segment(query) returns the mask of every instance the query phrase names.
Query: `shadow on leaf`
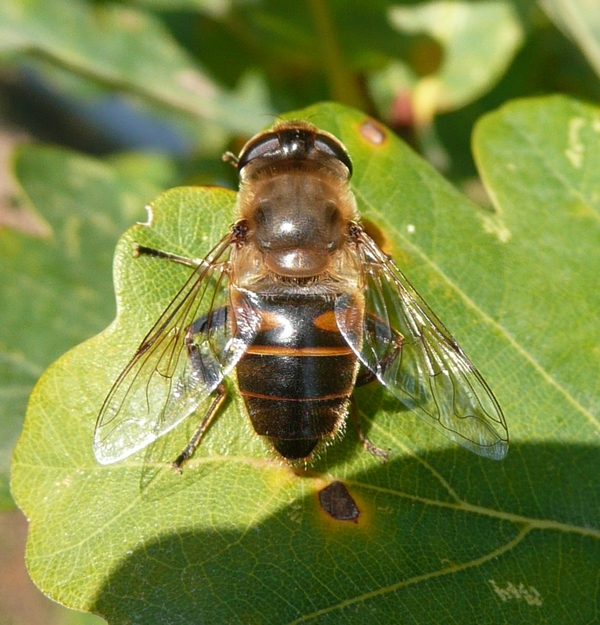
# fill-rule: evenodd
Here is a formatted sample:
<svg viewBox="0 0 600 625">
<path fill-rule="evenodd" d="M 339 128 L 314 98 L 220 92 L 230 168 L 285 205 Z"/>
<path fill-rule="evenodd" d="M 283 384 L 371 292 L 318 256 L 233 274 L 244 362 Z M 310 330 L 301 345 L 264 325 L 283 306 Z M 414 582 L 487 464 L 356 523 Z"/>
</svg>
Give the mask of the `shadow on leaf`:
<svg viewBox="0 0 600 625">
<path fill-rule="evenodd" d="M 282 507 L 270 516 L 239 529 L 216 525 L 199 529 L 178 529 L 141 545 L 115 568 L 96 598 L 92 609 L 114 623 L 176 624 L 185 623 L 288 623 L 292 622 L 345 623 L 379 622 L 458 623 L 482 619 L 489 623 L 592 622 L 596 607 L 595 573 L 600 555 L 598 521 L 598 494 L 589 479 L 600 471 L 600 451 L 593 446 L 515 444 L 504 463 L 491 463 L 454 448 L 427 454 L 426 458 L 402 457 L 344 481 L 360 511 L 358 522 L 335 521 L 320 508 L 314 474 L 304 480 L 306 495 Z M 204 497 L 201 480 L 192 491 L 195 498 Z M 451 476 L 452 489 L 440 476 Z"/>
</svg>

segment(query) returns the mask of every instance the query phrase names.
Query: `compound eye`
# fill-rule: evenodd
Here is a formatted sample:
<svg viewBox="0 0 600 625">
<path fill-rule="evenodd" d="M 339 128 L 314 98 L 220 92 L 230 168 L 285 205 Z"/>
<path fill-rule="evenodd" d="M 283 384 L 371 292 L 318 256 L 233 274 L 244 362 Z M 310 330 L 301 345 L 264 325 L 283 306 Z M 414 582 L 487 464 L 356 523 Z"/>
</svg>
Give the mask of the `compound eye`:
<svg viewBox="0 0 600 625">
<path fill-rule="evenodd" d="M 348 171 L 348 179 L 352 174 L 352 164 L 350 158 L 343 145 L 333 137 L 300 127 L 292 127 L 264 133 L 250 140 L 242 150 L 237 161 L 238 173 L 253 160 L 263 158 L 282 159 L 311 159 L 310 153 L 316 150 L 341 162 Z"/>
<path fill-rule="evenodd" d="M 341 162 L 347 168 L 349 173 L 348 177 L 350 178 L 353 170 L 351 161 L 349 156 L 342 144 L 336 140 L 326 135 L 318 134 L 315 140 L 315 147 L 321 151 L 334 157 Z"/>
<path fill-rule="evenodd" d="M 279 148 L 279 137 L 275 132 L 262 134 L 245 146 L 240 156 L 237 164 L 238 172 L 252 160 L 271 154 Z"/>
</svg>

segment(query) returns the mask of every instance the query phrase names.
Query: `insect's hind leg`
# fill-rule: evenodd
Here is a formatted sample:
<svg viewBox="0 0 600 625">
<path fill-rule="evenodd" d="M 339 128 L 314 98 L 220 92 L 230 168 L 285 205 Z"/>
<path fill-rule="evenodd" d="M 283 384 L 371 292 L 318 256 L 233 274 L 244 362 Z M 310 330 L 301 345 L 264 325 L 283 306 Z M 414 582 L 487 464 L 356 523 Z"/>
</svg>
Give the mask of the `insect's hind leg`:
<svg viewBox="0 0 600 625">
<path fill-rule="evenodd" d="M 387 353 L 378 363 L 378 368 L 381 372 L 385 372 L 390 365 L 395 361 L 401 352 L 404 341 L 404 337 L 400 334 L 396 332 L 387 324 L 380 319 L 373 315 L 369 315 L 366 325 L 368 331 L 375 333 L 381 338 L 385 338 L 390 346 Z M 353 397 L 351 399 L 351 415 L 355 423 L 359 437 L 365 449 L 374 455 L 386 460 L 388 459 L 389 452 L 378 447 L 371 442 L 362 429 L 360 419 L 358 408 Z M 377 375 L 371 370 L 361 365 L 355 384 L 356 387 L 368 384 L 377 380 Z"/>
<path fill-rule="evenodd" d="M 205 385 L 212 386 L 211 378 L 217 380 L 220 372 L 209 370 L 204 363 L 199 349 L 193 338 L 197 334 L 207 334 L 212 329 L 220 327 L 227 323 L 228 307 L 221 307 L 201 317 L 187 327 L 184 340 L 193 370 L 196 375 L 202 378 Z M 201 438 L 224 401 L 227 393 L 224 385 L 221 381 L 216 388 L 216 395 L 197 429 L 185 448 L 172 464 L 175 469 L 181 470 L 182 466 L 193 454 L 199 443 Z"/>
<path fill-rule="evenodd" d="M 387 461 L 389 457 L 389 452 L 373 444 L 367 436 L 362 428 L 358 407 L 353 397 L 351 397 L 350 410 L 350 415 L 353 421 L 360 440 L 364 448 L 371 454 L 380 458 L 384 461 Z"/>
<path fill-rule="evenodd" d="M 400 354 L 405 341 L 404 337 L 398 332 L 393 329 L 385 322 L 373 314 L 367 316 L 366 323 L 366 328 L 367 332 L 377 336 L 379 341 L 385 341 L 388 346 L 387 352 L 377 363 L 378 372 L 385 373 L 389 366 L 397 359 Z M 371 370 L 361 365 L 355 385 L 356 386 L 361 386 L 377 380 L 377 374 Z"/>
<path fill-rule="evenodd" d="M 221 382 L 216 389 L 216 395 L 201 422 L 188 443 L 181 453 L 172 464 L 173 468 L 180 470 L 185 462 L 192 456 L 199 443 L 202 436 L 210 424 L 212 420 L 225 400 L 227 395 L 226 387 Z"/>
</svg>

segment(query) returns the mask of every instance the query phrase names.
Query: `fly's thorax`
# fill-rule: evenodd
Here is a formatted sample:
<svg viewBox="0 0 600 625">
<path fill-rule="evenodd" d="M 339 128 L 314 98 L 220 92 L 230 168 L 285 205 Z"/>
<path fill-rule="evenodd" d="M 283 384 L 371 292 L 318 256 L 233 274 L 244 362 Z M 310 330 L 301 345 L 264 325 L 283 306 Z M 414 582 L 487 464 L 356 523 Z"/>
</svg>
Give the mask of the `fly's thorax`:
<svg viewBox="0 0 600 625">
<path fill-rule="evenodd" d="M 256 248 L 268 270 L 280 276 L 303 278 L 317 276 L 329 270 L 335 253 L 348 241 L 348 225 L 356 216 L 356 202 L 347 182 L 343 176 L 333 176 L 328 170 L 310 165 L 308 172 L 306 167 L 291 167 L 242 183 L 239 194 L 238 203 L 241 216 L 248 226 L 247 243 Z"/>
</svg>

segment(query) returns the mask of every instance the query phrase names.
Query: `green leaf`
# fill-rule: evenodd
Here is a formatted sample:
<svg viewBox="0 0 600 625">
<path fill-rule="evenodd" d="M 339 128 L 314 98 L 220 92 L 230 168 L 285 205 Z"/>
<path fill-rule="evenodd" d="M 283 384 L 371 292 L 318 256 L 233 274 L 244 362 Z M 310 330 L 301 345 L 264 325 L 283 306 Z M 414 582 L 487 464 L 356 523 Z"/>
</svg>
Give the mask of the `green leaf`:
<svg viewBox="0 0 600 625">
<path fill-rule="evenodd" d="M 27 521 L 19 511 L 14 510 L 0 512 L 0 551 L 2 555 L 0 559 L 0 577 L 3 581 L 0 597 L 0 621 L 5 625 L 106 625 L 106 621 L 88 613 L 72 611 L 45 598 L 31 581 L 27 573 L 23 556 L 27 537 Z"/>
<path fill-rule="evenodd" d="M 502 0 L 495 0 L 475 3 L 457 0 L 442 0 L 422 3 L 412 6 L 391 6 L 388 13 L 390 23 L 399 31 L 405 34 L 428 34 L 442 47 L 443 59 L 435 71 L 424 76 L 418 76 L 403 62 L 397 59 L 371 79 L 372 86 L 380 101 L 380 109 L 387 111 L 394 96 L 403 91 L 411 92 L 416 114 L 427 122 L 435 113 L 458 109 L 478 98 L 495 85 L 510 64 L 523 39 L 523 32 L 513 3 Z"/>
<path fill-rule="evenodd" d="M 227 92 L 214 83 L 176 42 L 159 20 L 150 14 L 114 4 L 93 5 L 83 0 L 6 0 L 0 4 L 0 52 L 11 53 L 19 52 L 48 57 L 56 63 L 111 87 L 125 90 L 148 99 L 152 102 L 207 119 L 231 131 L 242 133 L 257 131 L 264 123 L 265 117 L 270 111 Z"/>
<path fill-rule="evenodd" d="M 204 255 L 231 223 L 234 194 L 216 188 L 176 188 L 154 200 L 152 225 L 129 228 L 117 247 L 115 273 L 119 317 L 105 332 L 66 354 L 46 371 L 31 397 L 25 427 L 14 457 L 12 491 L 31 522 L 27 559 L 32 578 L 50 596 L 73 607 L 96 611 L 115 623 L 317 622 L 322 623 L 537 623 L 594 622 L 599 557 L 598 426 L 594 403 L 598 296 L 591 274 L 597 266 L 598 109 L 567 101 L 550 99 L 516 104 L 485 119 L 477 134 L 477 154 L 500 212 L 489 214 L 471 204 L 399 140 L 360 113 L 329 103 L 294 113 L 337 135 L 350 150 L 354 164 L 353 186 L 362 212 L 380 240 L 479 367 L 505 409 L 513 439 L 508 458 L 499 463 L 468 454 L 405 411 L 376 384 L 356 391 L 361 418 L 373 443 L 392 451 L 388 464 L 363 451 L 353 426 L 304 473 L 281 464 L 253 433 L 231 380 L 229 400 L 181 475 L 168 468 L 198 421 L 194 418 L 126 461 L 103 467 L 95 462 L 91 445 L 95 419 L 106 392 L 140 340 L 189 274 L 185 267 L 152 258 L 132 258 L 134 241 L 195 257 Z M 324 512 L 317 494 L 335 479 L 344 482 L 341 499 L 351 498 L 360 511 L 357 522 L 337 520 Z M 571 165 L 572 150 L 580 156 L 579 167 Z"/>
<path fill-rule="evenodd" d="M 600 76 L 600 2 L 596 0 L 541 0 L 541 4 L 555 24 L 568 36 L 572 38 L 579 47 L 596 73 Z"/>
<path fill-rule="evenodd" d="M 52 235 L 46 239 L 37 239 L 7 230 L 0 231 L 0 412 L 0 508 L 11 506 L 8 484 L 10 457 L 22 425 L 27 399 L 35 382 L 47 366 L 67 349 L 101 330 L 114 314 L 114 297 L 111 282 L 111 259 L 118 236 L 133 219 L 144 218 L 143 204 L 175 177 L 167 161 L 154 157 L 131 156 L 105 163 L 60 149 L 37 146 L 23 146 L 16 157 L 15 170 L 27 200 L 43 214 L 52 229 Z"/>
<path fill-rule="evenodd" d="M 224 16 L 231 10 L 234 0 L 130 0 L 131 4 L 148 7 L 174 11 L 184 9 L 195 9 L 201 12 L 216 16 Z"/>
<path fill-rule="evenodd" d="M 480 122 L 474 136 L 474 152 L 482 177 L 498 210 L 487 226 L 506 244 L 504 282 L 507 295 L 493 313 L 516 346 L 521 346 L 530 361 L 543 375 L 548 386 L 557 390 L 567 402 L 568 409 L 561 413 L 557 405 L 545 404 L 541 422 L 529 422 L 528 436 L 543 434 L 553 440 L 593 446 L 599 442 L 597 367 L 600 363 L 598 312 L 600 308 L 600 293 L 594 287 L 600 262 L 599 236 L 600 198 L 600 109 L 563 97 L 522 100 L 509 104 Z M 587 496 L 591 499 L 598 494 L 593 489 Z"/>
</svg>

